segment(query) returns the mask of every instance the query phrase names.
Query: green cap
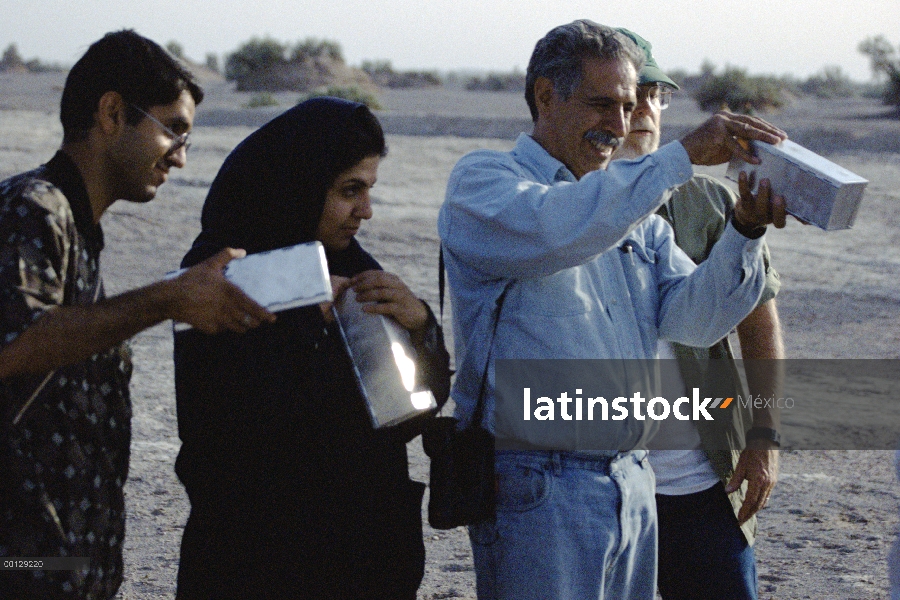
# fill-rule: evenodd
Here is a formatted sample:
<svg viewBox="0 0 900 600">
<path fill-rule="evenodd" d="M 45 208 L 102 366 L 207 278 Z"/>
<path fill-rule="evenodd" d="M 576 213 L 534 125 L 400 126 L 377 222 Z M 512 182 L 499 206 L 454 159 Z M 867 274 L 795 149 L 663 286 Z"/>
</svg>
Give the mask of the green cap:
<svg viewBox="0 0 900 600">
<path fill-rule="evenodd" d="M 652 46 L 648 41 L 630 30 L 623 28 L 616 28 L 617 31 L 625 35 L 635 42 L 645 55 L 645 63 L 639 74 L 639 85 L 654 84 L 664 84 L 676 90 L 680 89 L 676 83 L 662 72 L 652 55 L 651 50 Z"/>
</svg>

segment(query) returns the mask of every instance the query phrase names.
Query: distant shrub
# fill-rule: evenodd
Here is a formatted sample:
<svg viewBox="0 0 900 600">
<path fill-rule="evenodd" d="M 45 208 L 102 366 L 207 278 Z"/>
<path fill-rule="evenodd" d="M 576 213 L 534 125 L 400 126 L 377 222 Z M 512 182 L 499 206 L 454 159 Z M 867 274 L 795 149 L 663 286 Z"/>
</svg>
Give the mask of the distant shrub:
<svg viewBox="0 0 900 600">
<path fill-rule="evenodd" d="M 4 51 L 2 57 L 0 60 L 0 71 L 21 71 L 26 70 L 25 63 L 18 51 L 16 44 L 10 44 Z"/>
<path fill-rule="evenodd" d="M 255 108 L 277 106 L 279 105 L 279 103 L 272 93 L 266 92 L 262 92 L 252 95 L 248 101 L 244 106 L 246 108 Z"/>
<path fill-rule="evenodd" d="M 515 92 L 524 92 L 525 88 L 525 74 L 517 71 L 510 73 L 490 73 L 483 77 L 472 77 L 465 85 L 465 89 L 472 91 Z"/>
<path fill-rule="evenodd" d="M 364 104 L 372 110 L 380 110 L 382 107 L 376 95 L 369 91 L 356 86 L 331 86 L 323 90 L 316 90 L 300 101 L 302 101 L 308 98 L 326 96 L 341 98 L 347 100 Z"/>
<path fill-rule="evenodd" d="M 309 38 L 296 44 L 292 51 L 290 60 L 302 62 L 311 59 L 322 58 L 326 58 L 330 60 L 343 63 L 344 59 L 341 47 L 337 42 L 326 40 L 319 40 L 315 38 Z"/>
<path fill-rule="evenodd" d="M 376 85 L 393 89 L 418 89 L 441 86 L 443 82 L 437 72 L 431 71 L 412 71 L 398 72 L 394 70 L 390 61 L 364 61 L 361 67 L 372 79 Z"/>
<path fill-rule="evenodd" d="M 871 99 L 883 100 L 884 94 L 884 87 L 882 84 L 872 83 L 864 83 L 862 84 L 857 84 L 859 88 L 859 95 L 864 98 Z"/>
<path fill-rule="evenodd" d="M 798 84 L 799 91 L 808 95 L 813 95 L 820 98 L 840 98 L 853 96 L 857 94 L 857 88 L 839 66 L 827 66 L 820 72 L 810 77 L 805 81 Z"/>
<path fill-rule="evenodd" d="M 62 72 L 68 70 L 60 64 L 54 63 L 46 63 L 36 58 L 25 61 L 25 67 L 28 71 L 33 73 L 54 72 Z"/>
<path fill-rule="evenodd" d="M 371 80 L 363 71 L 346 66 L 339 44 L 335 42 L 310 38 L 291 47 L 271 38 L 253 38 L 227 57 L 225 67 L 226 78 L 237 82 L 237 91 L 299 91 L 306 92 L 325 86 L 346 86 L 373 87 Z"/>
<path fill-rule="evenodd" d="M 239 47 L 237 51 L 229 55 L 226 60 L 225 75 L 228 80 L 238 81 L 238 90 L 246 89 L 241 84 L 258 74 L 267 72 L 286 62 L 286 47 L 276 40 L 269 38 L 254 38 Z"/>
<path fill-rule="evenodd" d="M 716 66 L 706 59 L 701 66 L 699 74 L 691 74 L 684 70 L 666 71 L 666 74 L 676 82 L 685 93 L 694 96 L 707 80 L 715 75 Z"/>
<path fill-rule="evenodd" d="M 707 73 L 694 95 L 701 109 L 711 111 L 727 108 L 735 112 L 751 113 L 759 111 L 769 111 L 780 108 L 789 102 L 788 93 L 791 84 L 783 79 L 767 76 L 749 76 L 746 70 L 734 67 L 726 67 L 723 74 Z"/>
<path fill-rule="evenodd" d="M 178 42 L 173 40 L 167 43 L 165 47 L 168 52 L 177 58 L 181 60 L 185 60 L 184 47 Z"/>
<path fill-rule="evenodd" d="M 885 77 L 885 81 L 882 93 L 883 103 L 900 107 L 900 60 L 897 56 L 897 52 L 884 36 L 877 36 L 867 39 L 859 45 L 859 51 L 869 56 L 873 72 L 878 76 Z"/>
<path fill-rule="evenodd" d="M 0 59 L 0 72 L 12 71 L 19 72 L 30 72 L 34 73 L 47 72 L 58 72 L 66 70 L 62 66 L 54 63 L 45 63 L 36 58 L 26 61 L 21 57 L 15 44 L 10 44 L 3 53 Z"/>
<path fill-rule="evenodd" d="M 207 53 L 205 59 L 205 64 L 206 68 L 216 73 L 221 73 L 220 67 L 219 60 L 217 55 L 213 53 Z"/>
<path fill-rule="evenodd" d="M 368 60 L 362 62 L 361 69 L 369 74 L 374 79 L 381 76 L 392 76 L 396 74 L 392 66 L 391 60 Z"/>
</svg>

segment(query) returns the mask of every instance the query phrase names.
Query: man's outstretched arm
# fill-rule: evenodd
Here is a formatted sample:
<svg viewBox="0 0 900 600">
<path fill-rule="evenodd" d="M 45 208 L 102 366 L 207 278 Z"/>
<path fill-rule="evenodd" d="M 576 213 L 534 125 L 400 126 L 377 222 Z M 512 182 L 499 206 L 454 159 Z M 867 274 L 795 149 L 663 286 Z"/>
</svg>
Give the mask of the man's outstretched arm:
<svg viewBox="0 0 900 600">
<path fill-rule="evenodd" d="M 167 319 L 172 319 L 187 323 L 206 333 L 214 333 L 225 330 L 243 332 L 264 322 L 274 321 L 275 316 L 255 302 L 224 277 L 223 269 L 230 260 L 243 256 L 243 251 L 225 249 L 218 254 L 188 270 L 176 278 L 159 282 L 89 305 L 52 307 L 0 352 L 0 379 L 23 374 L 43 374 L 65 365 L 82 361 L 127 339 L 142 331 Z"/>
</svg>

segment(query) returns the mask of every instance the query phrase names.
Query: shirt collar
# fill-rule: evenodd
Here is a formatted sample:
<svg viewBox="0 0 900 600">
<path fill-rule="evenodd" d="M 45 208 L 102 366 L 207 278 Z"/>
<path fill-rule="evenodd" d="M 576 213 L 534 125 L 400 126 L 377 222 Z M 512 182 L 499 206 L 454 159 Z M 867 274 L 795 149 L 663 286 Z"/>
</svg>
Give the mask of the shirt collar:
<svg viewBox="0 0 900 600">
<path fill-rule="evenodd" d="M 93 213 L 84 181 L 75 163 L 67 154 L 60 150 L 54 156 L 44 167 L 46 180 L 61 190 L 72 210 L 77 230 L 96 251 L 102 250 L 104 246 L 104 240 L 101 226 L 93 221 Z"/>
<path fill-rule="evenodd" d="M 577 182 L 576 178 L 562 162 L 553 157 L 530 135 L 521 133 L 512 152 L 519 163 L 526 166 L 545 183 L 549 184 L 559 181 Z"/>
</svg>

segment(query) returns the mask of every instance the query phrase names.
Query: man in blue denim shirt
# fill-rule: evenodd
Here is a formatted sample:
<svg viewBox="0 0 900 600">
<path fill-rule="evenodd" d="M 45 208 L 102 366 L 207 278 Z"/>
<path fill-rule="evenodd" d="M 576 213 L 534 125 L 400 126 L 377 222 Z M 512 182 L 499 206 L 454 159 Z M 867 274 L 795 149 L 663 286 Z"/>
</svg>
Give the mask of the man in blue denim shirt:
<svg viewBox="0 0 900 600">
<path fill-rule="evenodd" d="M 628 131 L 643 54 L 626 36 L 587 20 L 552 29 L 536 46 L 527 71 L 526 97 L 535 122 L 533 135 L 521 135 L 511 153 L 480 151 L 465 156 L 452 172 L 438 224 L 445 253 L 453 307 L 458 373 L 453 392 L 460 418 L 467 423 L 475 405 L 490 346 L 493 358 L 655 358 L 659 338 L 704 347 L 724 336 L 756 306 L 765 278 L 760 249 L 766 224 L 785 225 L 784 199 L 770 196 L 767 182 L 761 182 L 759 196 L 753 196 L 744 177 L 734 218 L 706 262 L 698 267 L 676 247 L 670 226 L 655 214 L 663 192 L 690 179 L 693 164 L 719 164 L 736 155 L 756 163 L 735 137 L 778 143 L 785 133 L 758 119 L 721 112 L 686 137 L 636 161 L 606 165 Z M 576 453 L 508 451 L 497 454 L 498 495 L 496 519 L 470 528 L 480 598 L 539 599 L 600 598 L 654 598 L 656 579 L 656 529 L 653 476 L 642 450 L 633 450 L 641 439 L 619 421 L 601 424 L 613 452 Z M 493 364 L 488 368 L 485 427 L 493 429 Z M 496 300 L 507 289 L 495 336 Z"/>
</svg>

